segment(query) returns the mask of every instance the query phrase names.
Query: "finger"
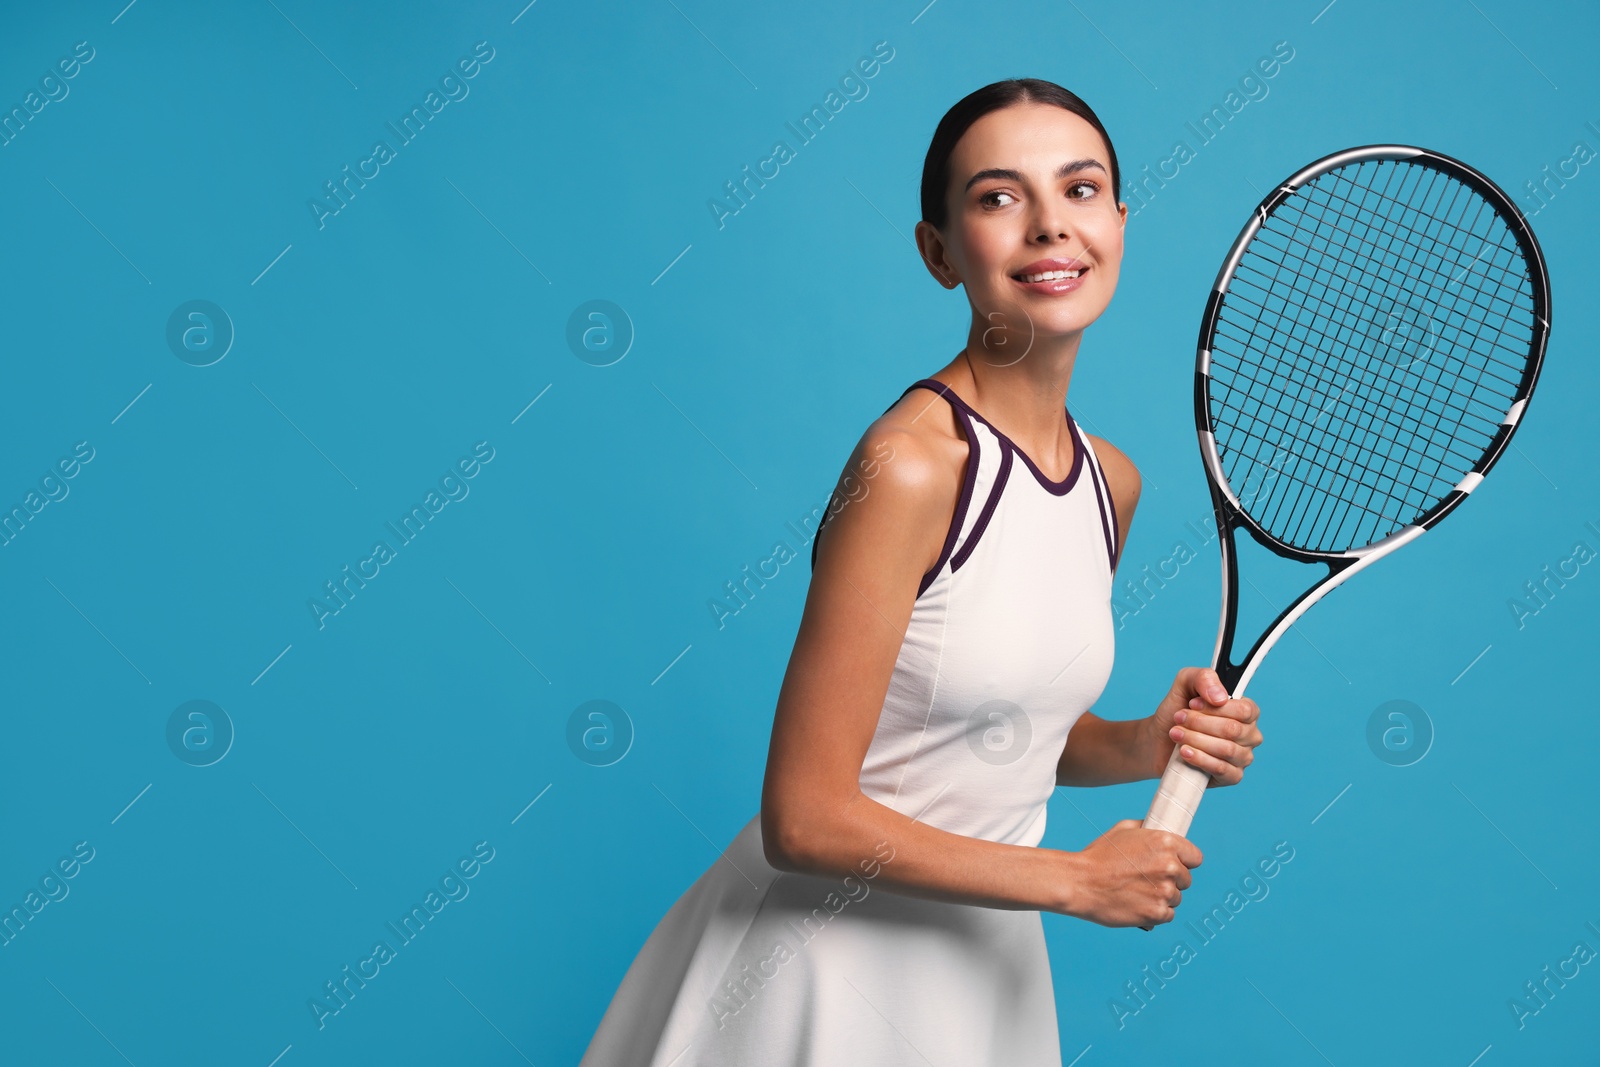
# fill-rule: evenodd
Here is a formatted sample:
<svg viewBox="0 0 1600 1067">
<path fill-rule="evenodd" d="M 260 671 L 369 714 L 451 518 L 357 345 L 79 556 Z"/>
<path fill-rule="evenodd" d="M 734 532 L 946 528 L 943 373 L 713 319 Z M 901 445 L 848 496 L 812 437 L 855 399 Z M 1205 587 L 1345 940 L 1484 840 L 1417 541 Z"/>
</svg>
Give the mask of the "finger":
<svg viewBox="0 0 1600 1067">
<path fill-rule="evenodd" d="M 1225 704 L 1229 700 L 1229 695 L 1215 670 L 1207 668 L 1201 671 L 1197 678 L 1198 684 L 1195 690 L 1211 703 L 1217 705 Z"/>
<path fill-rule="evenodd" d="M 1183 726 L 1186 730 L 1234 741 L 1240 741 L 1255 728 L 1252 724 L 1247 724 L 1235 718 L 1221 714 L 1222 708 L 1205 710 L 1186 712 Z"/>
<path fill-rule="evenodd" d="M 1262 742 L 1264 736 L 1252 718 L 1237 717 L 1245 713 L 1235 707 L 1236 701 L 1221 708 L 1211 709 L 1206 713 L 1185 712 L 1183 719 L 1173 719 L 1188 729 L 1235 741 L 1241 748 L 1254 748 Z"/>
<path fill-rule="evenodd" d="M 1208 710 L 1215 714 L 1222 715 L 1232 718 L 1244 723 L 1254 723 L 1259 717 L 1259 707 L 1251 700 L 1247 698 L 1231 699 L 1221 706 Z"/>
<path fill-rule="evenodd" d="M 1180 747 L 1184 761 L 1208 774 L 1215 785 L 1224 786 L 1236 784 L 1242 779 L 1242 768 L 1217 757 L 1200 751 L 1187 744 Z"/>
<path fill-rule="evenodd" d="M 1228 695 L 1215 670 L 1209 668 L 1190 667 L 1179 670 L 1171 695 L 1176 698 L 1185 700 L 1193 695 L 1205 698 L 1210 704 L 1221 704 L 1226 702 Z"/>
<path fill-rule="evenodd" d="M 1188 731 L 1181 727 L 1174 727 L 1170 732 L 1175 743 L 1200 751 L 1223 762 L 1243 767 L 1248 749 L 1229 739 L 1193 731 Z"/>
</svg>

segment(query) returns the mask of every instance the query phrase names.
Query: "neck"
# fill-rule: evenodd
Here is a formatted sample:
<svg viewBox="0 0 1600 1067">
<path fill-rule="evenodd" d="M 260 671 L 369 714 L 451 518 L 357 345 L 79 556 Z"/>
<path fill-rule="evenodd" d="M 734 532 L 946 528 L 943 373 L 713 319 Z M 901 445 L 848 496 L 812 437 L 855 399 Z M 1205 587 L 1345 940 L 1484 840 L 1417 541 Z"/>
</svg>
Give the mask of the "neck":
<svg viewBox="0 0 1600 1067">
<path fill-rule="evenodd" d="M 1062 464 L 1071 462 L 1072 446 L 1062 413 L 1082 335 L 1081 331 L 1049 338 L 1016 336 L 1017 331 L 992 327 L 975 320 L 965 349 L 939 374 L 977 409 L 991 419 L 1034 457 L 1056 456 Z"/>
</svg>

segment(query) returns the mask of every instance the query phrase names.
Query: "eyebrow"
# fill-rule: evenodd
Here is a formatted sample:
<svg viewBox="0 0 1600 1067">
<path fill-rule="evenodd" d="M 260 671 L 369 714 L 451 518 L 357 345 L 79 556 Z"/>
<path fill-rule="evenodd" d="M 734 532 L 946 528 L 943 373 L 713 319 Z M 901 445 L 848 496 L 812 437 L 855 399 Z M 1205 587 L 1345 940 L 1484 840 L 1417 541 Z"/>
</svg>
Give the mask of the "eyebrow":
<svg viewBox="0 0 1600 1067">
<path fill-rule="evenodd" d="M 964 192 L 980 181 L 991 178 L 1001 178 L 1025 183 L 1023 175 L 1016 170 L 1004 168 L 990 168 L 978 172 L 971 177 L 964 188 Z M 1083 170 L 1096 169 L 1105 174 L 1105 169 L 1098 160 L 1088 158 L 1064 162 L 1056 170 L 1054 175 L 1055 179 L 1061 179 Z"/>
</svg>

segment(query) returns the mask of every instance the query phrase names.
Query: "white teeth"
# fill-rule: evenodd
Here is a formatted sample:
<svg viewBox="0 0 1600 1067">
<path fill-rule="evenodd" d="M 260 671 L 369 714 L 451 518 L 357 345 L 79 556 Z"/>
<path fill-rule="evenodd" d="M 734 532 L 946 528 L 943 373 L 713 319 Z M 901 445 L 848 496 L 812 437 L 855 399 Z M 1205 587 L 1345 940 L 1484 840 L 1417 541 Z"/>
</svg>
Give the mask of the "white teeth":
<svg viewBox="0 0 1600 1067">
<path fill-rule="evenodd" d="M 1020 276 L 1022 280 L 1029 283 L 1047 280 L 1055 280 L 1076 278 L 1081 275 L 1082 270 L 1070 270 L 1072 271 L 1062 270 L 1033 274 L 1025 274 Z"/>
</svg>

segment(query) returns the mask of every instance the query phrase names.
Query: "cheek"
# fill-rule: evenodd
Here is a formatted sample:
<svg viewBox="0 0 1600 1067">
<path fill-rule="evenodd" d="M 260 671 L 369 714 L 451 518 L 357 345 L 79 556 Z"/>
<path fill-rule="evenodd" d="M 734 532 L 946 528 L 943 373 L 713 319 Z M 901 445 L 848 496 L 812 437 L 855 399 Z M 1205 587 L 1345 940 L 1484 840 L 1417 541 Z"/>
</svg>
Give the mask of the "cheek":
<svg viewBox="0 0 1600 1067">
<path fill-rule="evenodd" d="M 984 268 L 989 265 L 1006 262 L 1006 249 L 1015 246 L 997 231 L 995 227 L 976 227 L 963 232 L 962 237 L 962 245 L 969 268 L 978 273 L 985 273 Z"/>
<path fill-rule="evenodd" d="M 1117 278 L 1124 249 L 1124 234 L 1122 228 L 1115 221 L 1103 228 L 1093 242 L 1099 264 L 1105 275 L 1113 281 Z"/>
</svg>

